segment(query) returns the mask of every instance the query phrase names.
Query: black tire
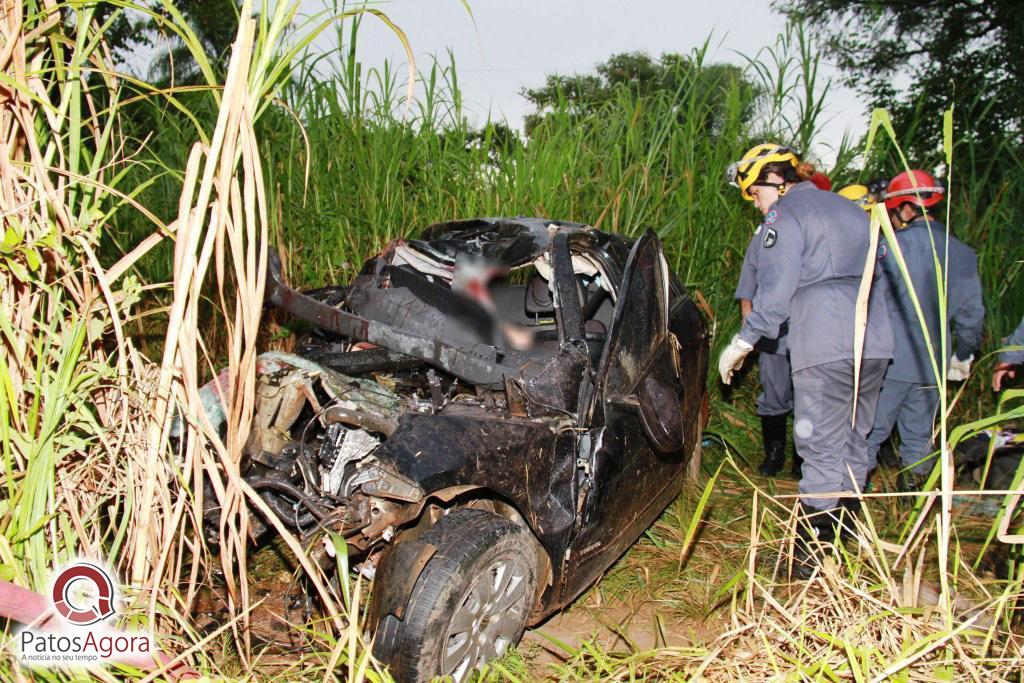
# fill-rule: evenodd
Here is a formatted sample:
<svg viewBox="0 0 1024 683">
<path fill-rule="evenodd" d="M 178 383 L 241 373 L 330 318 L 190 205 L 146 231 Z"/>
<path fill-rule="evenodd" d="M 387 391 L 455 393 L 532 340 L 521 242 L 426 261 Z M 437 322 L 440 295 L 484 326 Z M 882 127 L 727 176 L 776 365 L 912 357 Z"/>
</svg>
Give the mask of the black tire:
<svg viewBox="0 0 1024 683">
<path fill-rule="evenodd" d="M 418 683 L 432 680 L 435 676 L 448 675 L 457 683 L 465 680 L 482 662 L 500 655 L 518 643 L 535 602 L 537 586 L 537 547 L 530 533 L 510 520 L 488 511 L 462 508 L 452 511 L 421 537 L 422 542 L 431 544 L 438 549 L 424 567 L 408 599 L 402 620 L 385 614 L 378 625 L 373 650 L 378 660 L 387 665 L 397 681 Z M 490 589 L 495 594 L 493 601 L 481 604 L 480 598 Z"/>
</svg>

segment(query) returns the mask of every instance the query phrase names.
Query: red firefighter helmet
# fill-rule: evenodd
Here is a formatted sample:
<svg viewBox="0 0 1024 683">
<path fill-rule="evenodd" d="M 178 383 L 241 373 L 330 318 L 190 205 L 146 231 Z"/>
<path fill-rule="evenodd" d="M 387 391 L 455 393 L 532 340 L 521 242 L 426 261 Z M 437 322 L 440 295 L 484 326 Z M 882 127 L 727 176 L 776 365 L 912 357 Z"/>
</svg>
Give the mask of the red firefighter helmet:
<svg viewBox="0 0 1024 683">
<path fill-rule="evenodd" d="M 913 170 L 901 172 L 890 181 L 884 196 L 886 209 L 894 209 L 907 202 L 923 207 L 930 207 L 940 202 L 945 191 L 943 187 L 939 185 L 934 176 L 922 170 Z"/>
</svg>

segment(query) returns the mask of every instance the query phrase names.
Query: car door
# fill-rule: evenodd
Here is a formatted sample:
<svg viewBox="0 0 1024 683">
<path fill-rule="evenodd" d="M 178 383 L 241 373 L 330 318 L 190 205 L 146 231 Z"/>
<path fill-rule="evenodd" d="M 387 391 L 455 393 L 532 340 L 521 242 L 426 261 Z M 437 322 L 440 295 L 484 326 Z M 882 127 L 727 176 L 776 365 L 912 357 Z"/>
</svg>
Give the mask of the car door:
<svg viewBox="0 0 1024 683">
<path fill-rule="evenodd" d="M 611 325 L 596 375 L 589 430 L 584 434 L 577 463 L 580 469 L 578 513 L 565 566 L 564 600 L 568 601 L 592 583 L 644 530 L 678 492 L 684 471 L 683 430 L 677 341 L 668 331 L 668 270 L 658 238 L 650 230 L 636 242 L 627 260 Z"/>
</svg>

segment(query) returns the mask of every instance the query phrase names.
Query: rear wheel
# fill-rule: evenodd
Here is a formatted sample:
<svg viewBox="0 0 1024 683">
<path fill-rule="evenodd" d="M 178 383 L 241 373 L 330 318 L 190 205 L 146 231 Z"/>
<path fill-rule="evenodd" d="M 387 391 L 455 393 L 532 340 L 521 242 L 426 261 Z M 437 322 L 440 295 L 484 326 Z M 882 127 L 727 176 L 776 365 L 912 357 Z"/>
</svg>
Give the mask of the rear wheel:
<svg viewBox="0 0 1024 683">
<path fill-rule="evenodd" d="M 500 657 L 519 641 L 536 596 L 538 562 L 536 545 L 530 533 L 510 520 L 487 511 L 474 509 L 457 509 L 441 519 L 420 538 L 437 549 L 424 567 L 408 599 L 401 620 L 390 614 L 384 616 L 378 625 L 374 648 L 375 657 L 389 666 L 397 681 L 429 681 L 436 676 L 451 676 L 456 683 L 464 681 L 487 661 Z"/>
</svg>

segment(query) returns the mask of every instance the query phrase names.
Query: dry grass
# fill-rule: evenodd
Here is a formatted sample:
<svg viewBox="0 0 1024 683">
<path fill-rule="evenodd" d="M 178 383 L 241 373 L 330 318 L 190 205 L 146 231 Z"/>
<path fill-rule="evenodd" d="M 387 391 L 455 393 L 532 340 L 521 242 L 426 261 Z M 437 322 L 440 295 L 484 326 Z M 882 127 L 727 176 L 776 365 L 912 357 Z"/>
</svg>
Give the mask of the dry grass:
<svg viewBox="0 0 1024 683">
<path fill-rule="evenodd" d="M 678 642 L 681 630 L 689 634 L 686 646 L 608 648 L 607 638 L 595 638 L 576 646 L 562 643 L 563 662 L 534 670 L 534 676 L 563 680 L 852 680 L 856 681 L 1015 680 L 1024 661 L 1024 637 L 1010 627 L 1021 595 L 1019 585 L 995 579 L 990 573 L 979 575 L 970 566 L 979 545 L 958 545 L 950 581 L 956 588 L 948 610 L 943 603 L 938 574 L 936 527 L 934 520 L 907 545 L 893 542 L 910 513 L 880 497 L 868 499 L 869 516 L 858 525 L 858 536 L 831 552 L 812 581 L 788 581 L 795 518 L 791 498 L 769 496 L 740 469 L 728 464 L 719 479 L 712 509 L 697 544 L 680 573 L 677 564 L 682 523 L 694 507 L 695 494 L 683 495 L 584 602 L 591 611 L 598 600 L 621 599 L 629 616 L 639 613 L 644 603 L 653 605 L 670 640 Z M 989 520 L 960 518 L 964 532 L 973 527 L 982 536 Z M 606 627 L 629 635 L 630 624 L 624 620 Z M 720 632 L 709 633 L 708 626 L 720 627 Z"/>
<path fill-rule="evenodd" d="M 213 133 L 193 145 L 182 177 L 177 217 L 166 225 L 136 203 L 141 213 L 154 219 L 153 232 L 106 270 L 93 251 L 106 222 L 122 203 L 134 204 L 135 188 L 118 188 L 139 149 L 121 134 L 119 106 L 123 82 L 112 66 L 91 6 L 14 0 L 0 6 L 0 65 L 6 77 L 0 84 L 0 204 L 5 234 L 0 256 L 0 358 L 4 501 L 0 557 L 14 580 L 43 591 L 53 568 L 82 555 L 116 569 L 126 588 L 130 618 L 166 635 L 162 644 L 192 662 L 202 658 L 207 643 L 227 630 L 244 667 L 250 669 L 247 507 L 265 505 L 239 477 L 239 458 L 253 410 L 256 344 L 262 310 L 268 220 L 265 183 L 253 121 L 269 101 L 290 58 L 283 37 L 297 6 L 285 3 L 262 7 L 258 34 L 251 0 L 246 0 L 223 86 L 210 91 L 220 107 Z M 167 236 L 175 239 L 174 274 L 161 362 L 143 358 L 125 329 L 143 289 L 130 270 Z M 357 625 L 358 603 L 344 608 L 285 526 L 278 530 L 295 553 L 330 620 L 323 626 L 335 652 L 326 670 L 349 662 L 350 679 L 361 678 L 369 662 Z M 216 633 L 202 639 L 190 629 L 190 615 L 197 591 L 208 575 L 214 560 L 228 579 L 230 617 Z M 227 434 L 218 434 L 205 417 L 197 391 L 217 358 L 228 358 L 222 399 L 228 410 Z M 212 559 L 202 531 L 202 479 L 210 481 L 220 509 L 220 548 Z M 212 292 L 225 336 L 206 340 L 206 299 Z M 175 414 L 185 418 L 181 451 L 171 450 L 168 429 Z M 185 30 L 179 33 L 203 66 L 206 57 Z M 21 676 L 16 662 L 7 659 L 8 675 Z M 332 633 L 346 634 L 337 647 Z M 203 658 L 205 670 L 217 665 Z"/>
</svg>

